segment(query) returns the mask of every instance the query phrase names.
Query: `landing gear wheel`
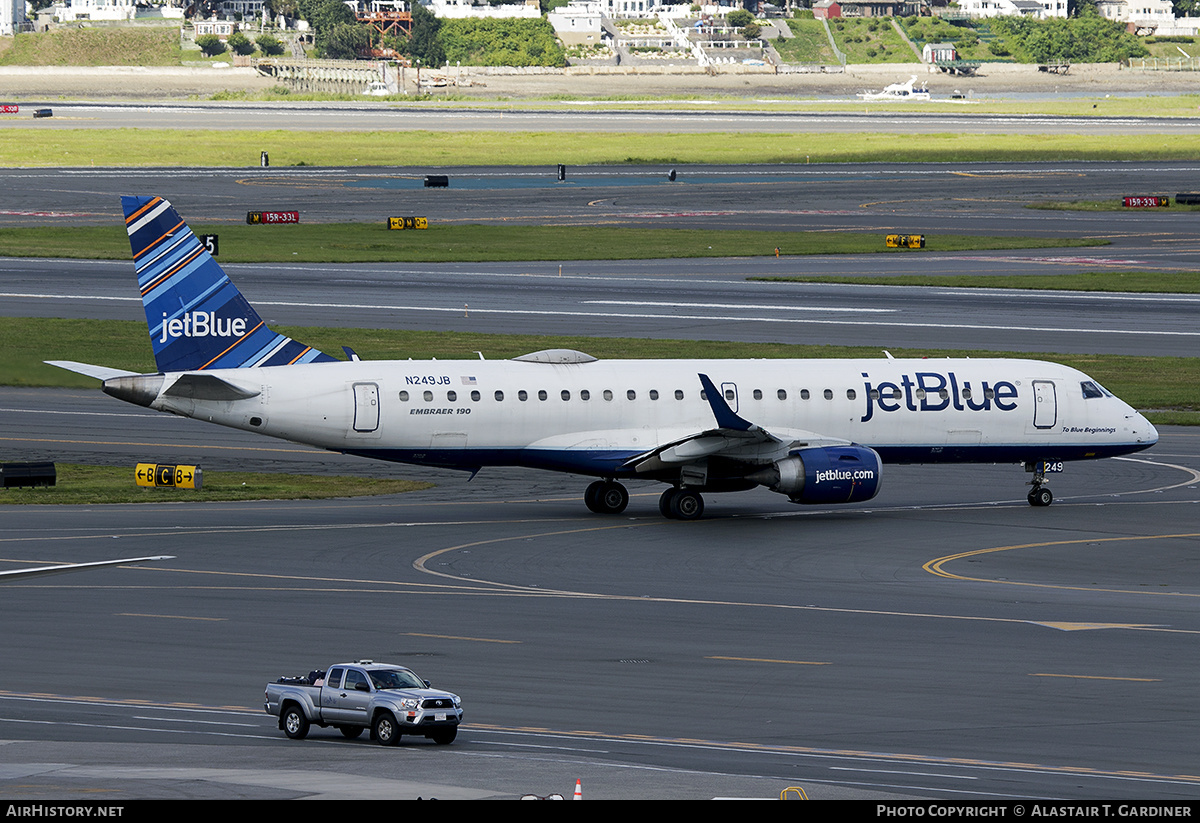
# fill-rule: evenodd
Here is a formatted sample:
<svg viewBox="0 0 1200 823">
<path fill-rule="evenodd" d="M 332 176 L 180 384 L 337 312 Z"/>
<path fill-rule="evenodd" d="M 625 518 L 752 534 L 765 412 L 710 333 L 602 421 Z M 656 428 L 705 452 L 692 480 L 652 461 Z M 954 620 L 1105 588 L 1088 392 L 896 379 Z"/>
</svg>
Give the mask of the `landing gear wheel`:
<svg viewBox="0 0 1200 823">
<path fill-rule="evenodd" d="M 669 487 L 661 495 L 659 501 L 659 511 L 662 516 L 669 519 L 674 519 L 675 515 L 672 512 L 671 506 L 675 496 L 680 490 L 674 487 Z"/>
<path fill-rule="evenodd" d="M 302 709 L 292 704 L 284 713 L 282 721 L 282 728 L 288 738 L 296 740 L 303 740 L 309 732 L 310 724 Z"/>
<path fill-rule="evenodd" d="M 372 735 L 381 746 L 397 746 L 401 737 L 395 718 L 389 712 L 381 712 L 375 719 L 372 729 Z"/>
<path fill-rule="evenodd" d="M 700 493 L 687 489 L 679 489 L 673 497 L 670 503 L 671 514 L 674 519 L 685 520 L 696 520 L 702 516 L 704 508 L 703 498 Z"/>
<path fill-rule="evenodd" d="M 1051 505 L 1053 498 L 1052 491 L 1045 487 L 1037 487 L 1030 492 L 1028 496 L 1028 501 L 1032 506 L 1043 507 Z"/>
<path fill-rule="evenodd" d="M 594 482 L 588 486 L 585 492 L 585 503 L 592 512 L 603 514 L 618 514 L 624 511 L 628 504 L 629 495 L 624 486 L 613 481 L 601 481 Z"/>
<path fill-rule="evenodd" d="M 345 739 L 352 740 L 357 739 L 361 734 L 364 728 L 357 726 L 338 726 L 338 730 Z"/>
</svg>

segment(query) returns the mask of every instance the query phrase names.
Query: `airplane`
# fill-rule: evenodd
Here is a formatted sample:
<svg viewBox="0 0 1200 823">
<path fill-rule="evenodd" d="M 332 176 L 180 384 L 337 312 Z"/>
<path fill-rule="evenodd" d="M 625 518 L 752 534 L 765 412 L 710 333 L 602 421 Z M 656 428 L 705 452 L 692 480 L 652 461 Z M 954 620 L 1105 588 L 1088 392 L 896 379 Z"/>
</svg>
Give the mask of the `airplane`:
<svg viewBox="0 0 1200 823">
<path fill-rule="evenodd" d="M 542 350 L 507 360 L 378 361 L 335 358 L 269 329 L 167 200 L 126 195 L 122 201 L 158 373 L 143 374 L 70 361 L 48 363 L 103 380 L 103 392 L 141 406 L 352 455 L 476 472 L 489 466 L 516 466 L 593 476 L 583 501 L 596 514 L 619 514 L 630 500 L 622 480 L 647 479 L 668 484 L 658 503 L 664 517 L 692 521 L 704 512 L 703 494 L 767 487 L 796 503 L 828 505 L 872 500 L 880 490 L 884 463 L 1017 463 L 1033 474 L 1027 500 L 1036 507 L 1053 502 L 1045 476 L 1062 471 L 1063 463 L 1135 453 L 1156 444 L 1159 433 L 1143 416 L 1081 371 L 1051 362 L 1014 359 L 876 359 L 740 360 L 602 360 L 574 350 Z"/>
</svg>

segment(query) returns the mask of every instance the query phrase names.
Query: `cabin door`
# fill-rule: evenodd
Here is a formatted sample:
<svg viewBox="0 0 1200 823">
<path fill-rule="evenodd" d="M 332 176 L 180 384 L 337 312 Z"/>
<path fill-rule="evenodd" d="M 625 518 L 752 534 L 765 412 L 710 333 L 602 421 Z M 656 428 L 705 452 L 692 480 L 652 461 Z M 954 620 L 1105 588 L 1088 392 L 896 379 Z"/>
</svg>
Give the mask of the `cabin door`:
<svg viewBox="0 0 1200 823">
<path fill-rule="evenodd" d="M 374 432 L 378 430 L 380 417 L 379 408 L 379 392 L 378 385 L 374 383 L 357 383 L 353 385 L 354 399 L 354 410 L 353 431 L 363 433 Z"/>
<path fill-rule="evenodd" d="M 1054 381 L 1045 380 L 1034 380 L 1032 383 L 1034 395 L 1034 427 L 1038 429 L 1047 429 L 1052 428 L 1056 425 L 1057 411 L 1056 393 Z"/>
</svg>

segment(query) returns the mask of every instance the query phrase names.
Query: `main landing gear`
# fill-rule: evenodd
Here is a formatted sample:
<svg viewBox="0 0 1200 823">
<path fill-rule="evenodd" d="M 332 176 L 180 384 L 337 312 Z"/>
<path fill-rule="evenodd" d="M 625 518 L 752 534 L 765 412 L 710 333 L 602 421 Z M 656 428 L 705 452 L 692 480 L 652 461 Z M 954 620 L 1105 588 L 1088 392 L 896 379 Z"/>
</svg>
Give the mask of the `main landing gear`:
<svg viewBox="0 0 1200 823">
<path fill-rule="evenodd" d="M 691 489 L 670 487 L 661 496 L 659 502 L 660 513 L 666 518 L 681 520 L 694 520 L 700 518 L 703 513 L 704 507 L 703 499 L 700 493 Z"/>
<path fill-rule="evenodd" d="M 586 489 L 584 498 L 587 508 L 594 513 L 603 514 L 618 514 L 624 511 L 629 501 L 629 495 L 623 484 L 610 480 L 599 480 L 590 484 Z M 661 496 L 659 502 L 660 513 L 666 518 L 680 520 L 695 520 L 702 516 L 704 509 L 704 502 L 700 492 L 691 489 L 670 487 Z"/>
<path fill-rule="evenodd" d="M 1035 475 L 1030 483 L 1032 487 L 1027 497 L 1030 506 L 1043 507 L 1050 506 L 1053 500 L 1053 495 L 1050 489 L 1044 486 L 1048 466 L 1046 462 L 1039 461 L 1033 464 L 1026 464 L 1027 471 L 1032 471 Z M 1056 464 L 1049 464 L 1061 471 L 1061 463 Z"/>
<path fill-rule="evenodd" d="M 624 511 L 629 501 L 629 494 L 623 485 L 611 480 L 598 480 L 589 485 L 586 490 L 584 499 L 587 507 L 590 511 L 600 514 L 618 514 Z"/>
</svg>

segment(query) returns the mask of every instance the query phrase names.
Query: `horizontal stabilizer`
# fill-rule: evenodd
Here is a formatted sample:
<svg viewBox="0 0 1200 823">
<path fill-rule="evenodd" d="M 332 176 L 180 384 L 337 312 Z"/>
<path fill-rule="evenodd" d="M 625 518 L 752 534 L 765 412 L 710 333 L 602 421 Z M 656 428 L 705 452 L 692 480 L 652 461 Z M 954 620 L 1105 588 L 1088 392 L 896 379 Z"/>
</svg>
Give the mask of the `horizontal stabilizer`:
<svg viewBox="0 0 1200 823">
<path fill-rule="evenodd" d="M 83 375 L 103 380 L 118 377 L 131 376 L 139 373 L 135 372 L 72 361 L 42 361 L 47 364 Z"/>
<path fill-rule="evenodd" d="M 165 390 L 164 395 L 169 396 L 214 401 L 229 401 L 246 399 L 257 396 L 261 392 L 244 389 L 214 375 L 188 373 L 180 376 L 170 387 Z"/>
</svg>

